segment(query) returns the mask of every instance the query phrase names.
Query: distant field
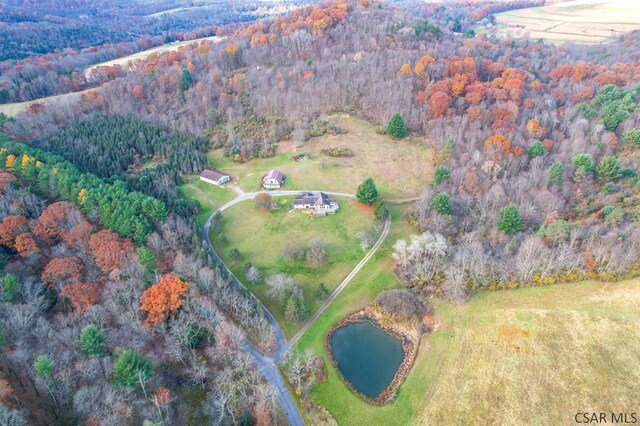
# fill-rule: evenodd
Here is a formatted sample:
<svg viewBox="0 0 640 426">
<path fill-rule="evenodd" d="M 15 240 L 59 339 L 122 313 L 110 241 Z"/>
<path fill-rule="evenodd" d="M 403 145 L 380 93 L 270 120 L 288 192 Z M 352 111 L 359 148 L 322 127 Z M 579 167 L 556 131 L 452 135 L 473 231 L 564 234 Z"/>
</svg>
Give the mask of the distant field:
<svg viewBox="0 0 640 426">
<path fill-rule="evenodd" d="M 92 69 L 101 66 L 121 65 L 130 66 L 137 60 L 143 59 L 154 53 L 162 53 L 168 51 L 176 50 L 181 47 L 206 40 L 211 40 L 216 43 L 224 39 L 224 37 L 212 36 L 181 42 L 177 42 L 168 44 L 109 61 L 103 62 L 84 69 L 85 76 L 89 76 Z M 0 104 L 0 112 L 10 116 L 14 116 L 27 110 L 30 105 L 36 103 L 48 103 L 54 101 L 60 103 L 63 107 L 67 103 L 76 101 L 81 94 L 95 89 L 91 88 L 81 91 L 62 94 L 25 102 L 18 102 L 14 103 Z"/>
<path fill-rule="evenodd" d="M 48 97 L 30 101 L 4 104 L 0 104 L 0 112 L 5 114 L 11 117 L 23 112 L 25 112 L 30 105 L 37 103 L 45 104 L 46 103 L 55 102 L 62 108 L 66 108 L 72 103 L 78 100 L 82 94 L 95 90 L 94 88 L 90 88 L 81 91 L 51 96 Z"/>
<path fill-rule="evenodd" d="M 92 70 L 98 67 L 105 66 L 121 65 L 125 68 L 132 66 L 135 61 L 146 58 L 150 55 L 155 53 L 160 54 L 165 52 L 179 49 L 179 48 L 206 40 L 210 40 L 215 43 L 222 41 L 225 37 L 214 36 L 206 37 L 180 42 L 175 42 L 167 44 L 154 48 L 138 52 L 134 54 L 108 61 L 93 65 L 84 70 L 85 77 L 89 76 Z"/>
<path fill-rule="evenodd" d="M 272 168 L 277 168 L 287 176 L 286 189 L 318 189 L 341 192 L 354 192 L 359 184 L 367 177 L 373 177 L 382 195 L 388 198 L 400 198 L 418 196 L 431 178 L 432 166 L 430 150 L 424 138 L 409 138 L 396 141 L 385 135 L 376 134 L 374 125 L 346 115 L 332 116 L 333 121 L 348 131 L 345 135 L 326 135 L 312 139 L 298 146 L 291 142 L 282 142 L 274 158 L 256 159 L 243 163 L 235 163 L 223 155 L 222 150 L 213 151 L 210 155 L 211 164 L 217 169 L 234 176 L 245 191 L 254 191 L 259 189 L 260 178 Z M 348 158 L 334 158 L 321 153 L 321 149 L 347 147 L 354 152 L 355 156 Z M 300 162 L 292 161 L 291 156 L 306 153 L 312 154 Z"/>
<path fill-rule="evenodd" d="M 626 32 L 640 29 L 640 2 L 633 0 L 573 0 L 565 3 L 561 3 L 540 7 L 517 10 L 496 14 L 497 22 L 496 34 L 501 35 L 509 35 L 516 38 L 527 34 L 533 39 L 542 39 L 552 42 L 604 43 Z M 479 32 L 491 31 L 491 28 L 480 28 Z"/>
</svg>

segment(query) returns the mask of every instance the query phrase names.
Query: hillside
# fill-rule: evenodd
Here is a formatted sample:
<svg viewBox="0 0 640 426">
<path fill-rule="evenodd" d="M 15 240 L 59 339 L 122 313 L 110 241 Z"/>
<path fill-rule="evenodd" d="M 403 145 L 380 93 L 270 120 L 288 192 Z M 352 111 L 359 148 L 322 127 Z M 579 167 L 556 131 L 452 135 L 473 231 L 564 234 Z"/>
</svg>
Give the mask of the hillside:
<svg viewBox="0 0 640 426">
<path fill-rule="evenodd" d="M 434 3 L 329 0 L 291 8 L 242 24 L 199 28 L 196 35 L 221 39 L 171 44 L 137 56 L 133 67 L 107 62 L 90 73 L 91 82 L 74 79 L 92 64 L 127 58 L 156 44 L 71 64 L 58 68 L 65 55 L 11 65 L 11 83 L 0 83 L 3 99 L 31 99 L 32 75 L 46 76 L 47 93 L 81 90 L 61 98 L 32 103 L 11 118 L 0 114 L 0 254 L 2 365 L 13 399 L 0 395 L 0 409 L 42 425 L 48 412 L 61 424 L 259 424 L 359 424 L 570 423 L 575 410 L 635 410 L 638 318 L 633 309 L 640 275 L 640 31 L 631 31 L 638 8 L 615 2 L 472 1 Z M 377 335 L 393 338 L 398 361 L 370 395 L 348 377 L 372 378 L 377 372 L 357 372 L 376 355 Z M 332 343 L 338 329 L 367 320 L 376 332 L 361 338 L 356 358 L 338 363 Z M 599 43 L 549 43 L 517 34 L 491 32 L 507 18 L 545 36 L 587 37 Z M 209 4 L 177 5 L 168 1 L 144 13 L 180 25 L 179 17 L 209 10 Z M 82 353 L 80 330 L 94 324 L 108 337 L 98 355 Z M 263 188 L 262 178 L 274 168 L 286 177 L 272 193 Z M 137 381 L 120 377 L 118 364 L 135 363 Z M 199 178 L 207 168 L 229 176 L 228 183 Z M 603 24 L 616 26 L 612 34 L 601 32 Z M 84 289 L 81 309 L 75 289 Z M 302 195 L 313 203 L 293 203 Z"/>
</svg>

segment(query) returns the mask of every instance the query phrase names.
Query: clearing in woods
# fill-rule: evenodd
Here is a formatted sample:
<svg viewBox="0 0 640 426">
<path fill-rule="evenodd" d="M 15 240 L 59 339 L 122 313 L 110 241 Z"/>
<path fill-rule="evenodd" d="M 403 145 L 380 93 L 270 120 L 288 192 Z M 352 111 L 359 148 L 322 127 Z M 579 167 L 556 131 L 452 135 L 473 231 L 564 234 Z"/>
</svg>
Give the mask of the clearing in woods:
<svg viewBox="0 0 640 426">
<path fill-rule="evenodd" d="M 246 279 L 245 272 L 250 264 L 258 268 L 264 278 L 280 273 L 288 274 L 300 285 L 311 315 L 325 301 L 315 296 L 314 292 L 321 282 L 332 292 L 366 254 L 360 247 L 357 232 L 369 229 L 375 220 L 372 211 L 359 209 L 356 200 L 336 196 L 341 208 L 336 214 L 318 218 L 314 218 L 302 211 L 291 211 L 292 197 L 274 197 L 273 200 L 279 207 L 273 211 L 258 208 L 252 200 L 243 201 L 225 210 L 222 215 L 222 230 L 218 233 L 211 233 L 211 243 L 230 270 L 265 304 L 277 319 L 286 335 L 290 338 L 304 323 L 304 319 L 293 323 L 284 318 L 284 310 L 277 299 L 268 298 L 266 294 L 268 287 L 263 280 L 253 285 Z M 320 238 L 325 244 L 326 260 L 321 264 L 315 264 L 304 260 L 286 261 L 283 254 L 286 247 L 294 245 L 305 248 L 313 238 Z M 234 249 L 239 250 L 240 258 L 236 261 L 231 257 Z"/>
<path fill-rule="evenodd" d="M 497 30 L 498 35 L 507 35 L 518 38 L 528 34 L 531 39 L 542 39 L 552 42 L 604 43 L 626 32 L 640 29 L 640 2 L 633 0 L 575 0 L 572 1 L 531 8 L 515 10 L 496 14 Z M 479 32 L 492 31 L 488 28 L 480 27 Z"/>
<path fill-rule="evenodd" d="M 430 180 L 433 166 L 427 141 L 423 138 L 408 137 L 401 140 L 394 140 L 387 136 L 376 132 L 375 126 L 365 121 L 343 114 L 336 114 L 328 117 L 330 123 L 335 124 L 348 132 L 344 134 L 327 134 L 299 144 L 290 141 L 280 142 L 275 157 L 250 160 L 244 163 L 233 162 L 229 157 L 225 157 L 222 149 L 213 150 L 209 156 L 211 163 L 216 169 L 232 175 L 246 192 L 250 192 L 260 190 L 260 178 L 273 168 L 280 170 L 288 178 L 284 190 L 306 189 L 316 189 L 328 191 L 354 193 L 361 182 L 369 176 L 373 178 L 382 196 L 386 198 L 406 198 L 419 196 Z M 348 148 L 355 154 L 351 157 L 331 157 L 321 152 L 323 149 Z M 293 161 L 293 156 L 303 156 L 302 161 Z"/>
</svg>

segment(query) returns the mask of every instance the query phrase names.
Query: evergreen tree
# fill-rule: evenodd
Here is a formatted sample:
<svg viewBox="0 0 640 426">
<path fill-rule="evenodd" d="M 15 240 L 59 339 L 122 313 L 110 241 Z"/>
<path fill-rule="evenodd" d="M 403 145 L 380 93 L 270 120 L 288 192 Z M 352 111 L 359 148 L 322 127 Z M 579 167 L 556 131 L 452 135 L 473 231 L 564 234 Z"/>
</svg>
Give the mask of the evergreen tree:
<svg viewBox="0 0 640 426">
<path fill-rule="evenodd" d="M 523 229 L 524 227 L 520 213 L 517 208 L 514 204 L 510 204 L 500 209 L 499 214 L 499 219 L 497 225 L 498 229 L 508 234 L 517 232 Z"/>
<path fill-rule="evenodd" d="M 378 200 L 375 204 L 375 208 L 374 213 L 377 220 L 382 220 L 386 219 L 389 215 L 390 213 L 383 200 Z"/>
<path fill-rule="evenodd" d="M 314 296 L 318 299 L 322 300 L 326 300 L 329 296 L 330 293 L 328 288 L 322 283 L 321 282 L 317 288 L 316 288 L 314 292 Z"/>
<path fill-rule="evenodd" d="M 561 189 L 564 181 L 564 165 L 560 162 L 555 162 L 550 166 L 548 174 L 548 187 L 556 186 Z"/>
<path fill-rule="evenodd" d="M 450 197 L 446 192 L 442 192 L 435 195 L 432 200 L 431 208 L 435 210 L 439 213 L 443 215 L 450 215 L 452 210 L 451 202 Z"/>
<path fill-rule="evenodd" d="M 34 363 L 34 368 L 37 374 L 45 379 L 49 380 L 53 378 L 54 367 L 54 363 L 48 356 L 44 355 L 39 355 L 36 359 Z"/>
<path fill-rule="evenodd" d="M 114 383 L 123 386 L 134 387 L 138 384 L 140 379 L 144 381 L 148 380 L 152 374 L 152 361 L 142 356 L 138 351 L 131 349 L 125 349 L 114 363 Z"/>
<path fill-rule="evenodd" d="M 106 336 L 105 331 L 92 324 L 91 324 L 84 327 L 81 332 L 80 341 L 81 352 L 88 356 L 95 356 L 100 357 L 106 355 Z"/>
<path fill-rule="evenodd" d="M 13 301 L 16 297 L 20 288 L 20 282 L 17 276 L 13 274 L 6 274 L 0 282 L 0 289 L 3 291 L 0 295 L 0 300 L 4 301 L 9 302 Z"/>
<path fill-rule="evenodd" d="M 407 132 L 404 121 L 402 117 L 399 113 L 395 113 L 392 117 L 388 124 L 386 128 L 385 133 L 392 137 L 394 139 L 399 139 L 404 138 L 407 134 Z"/>
<path fill-rule="evenodd" d="M 527 150 L 527 153 L 530 158 L 540 157 L 545 155 L 546 153 L 546 149 L 543 143 L 539 141 L 533 141 L 535 142 L 531 143 Z"/>
<path fill-rule="evenodd" d="M 180 86 L 180 90 L 181 92 L 185 92 L 187 90 L 192 86 L 193 82 L 193 78 L 189 70 L 185 68 L 183 68 L 181 77 Z"/>
<path fill-rule="evenodd" d="M 288 300 L 286 305 L 285 312 L 285 318 L 290 322 L 296 322 L 300 319 L 298 302 L 295 296 L 291 295 Z"/>
<path fill-rule="evenodd" d="M 376 187 L 375 183 L 372 178 L 369 177 L 359 186 L 356 192 L 356 196 L 358 201 L 364 204 L 373 205 L 379 198 L 379 194 Z"/>
<path fill-rule="evenodd" d="M 152 251 L 145 246 L 141 246 L 138 250 L 138 256 L 140 263 L 145 269 L 145 273 L 149 274 L 155 270 L 156 264 L 156 258 Z"/>
<path fill-rule="evenodd" d="M 597 168 L 597 173 L 598 179 L 602 182 L 606 182 L 611 181 L 617 179 L 622 176 L 622 170 L 618 160 L 615 156 L 608 156 L 601 161 Z"/>
</svg>

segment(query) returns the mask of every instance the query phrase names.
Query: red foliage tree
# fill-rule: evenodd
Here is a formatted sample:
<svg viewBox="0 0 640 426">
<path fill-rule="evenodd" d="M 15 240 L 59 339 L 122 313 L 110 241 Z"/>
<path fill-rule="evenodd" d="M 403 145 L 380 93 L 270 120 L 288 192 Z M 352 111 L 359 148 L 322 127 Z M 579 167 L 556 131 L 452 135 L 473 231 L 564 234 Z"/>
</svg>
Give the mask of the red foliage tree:
<svg viewBox="0 0 640 426">
<path fill-rule="evenodd" d="M 89 222 L 83 220 L 78 224 L 73 227 L 66 232 L 62 236 L 63 240 L 67 246 L 76 248 L 79 247 L 86 247 L 90 238 L 93 227 Z"/>
<path fill-rule="evenodd" d="M 77 312 L 82 313 L 86 311 L 90 306 L 96 303 L 100 296 L 101 288 L 99 285 L 92 283 L 80 283 L 67 285 L 61 290 L 61 295 L 69 299 L 73 307 Z"/>
<path fill-rule="evenodd" d="M 43 282 L 49 285 L 59 285 L 68 281 L 78 281 L 82 276 L 83 265 L 78 257 L 67 257 L 65 258 L 54 258 L 48 263 L 43 272 L 41 278 Z"/>
<path fill-rule="evenodd" d="M 89 246 L 94 256 L 97 265 L 104 273 L 109 273 L 116 269 L 122 268 L 126 261 L 133 251 L 133 244 L 128 240 L 122 240 L 115 232 L 108 230 L 102 230 L 92 235 L 89 239 Z"/>
<path fill-rule="evenodd" d="M 68 202 L 57 202 L 48 206 L 42 213 L 34 230 L 35 234 L 46 241 L 51 242 L 55 241 L 62 237 L 64 232 L 74 226 L 81 215 L 78 209 L 72 204 Z"/>
<path fill-rule="evenodd" d="M 141 296 L 141 309 L 147 312 L 147 321 L 152 324 L 156 324 L 165 320 L 171 315 L 175 313 L 182 305 L 187 294 L 188 284 L 172 274 L 165 274 L 158 282 L 147 289 Z"/>
<path fill-rule="evenodd" d="M 15 239 L 15 248 L 18 253 L 23 257 L 25 257 L 29 254 L 39 252 L 39 248 L 30 232 L 26 232 L 18 235 Z"/>
<path fill-rule="evenodd" d="M 15 240 L 16 236 L 23 233 L 27 230 L 28 221 L 25 217 L 17 215 L 11 215 L 5 217 L 0 224 L 0 245 L 3 245 L 9 248 L 14 248 Z"/>
<path fill-rule="evenodd" d="M 431 95 L 429 100 L 429 104 L 433 118 L 437 118 L 443 115 L 448 109 L 451 103 L 451 97 L 443 92 L 436 92 Z"/>
</svg>

